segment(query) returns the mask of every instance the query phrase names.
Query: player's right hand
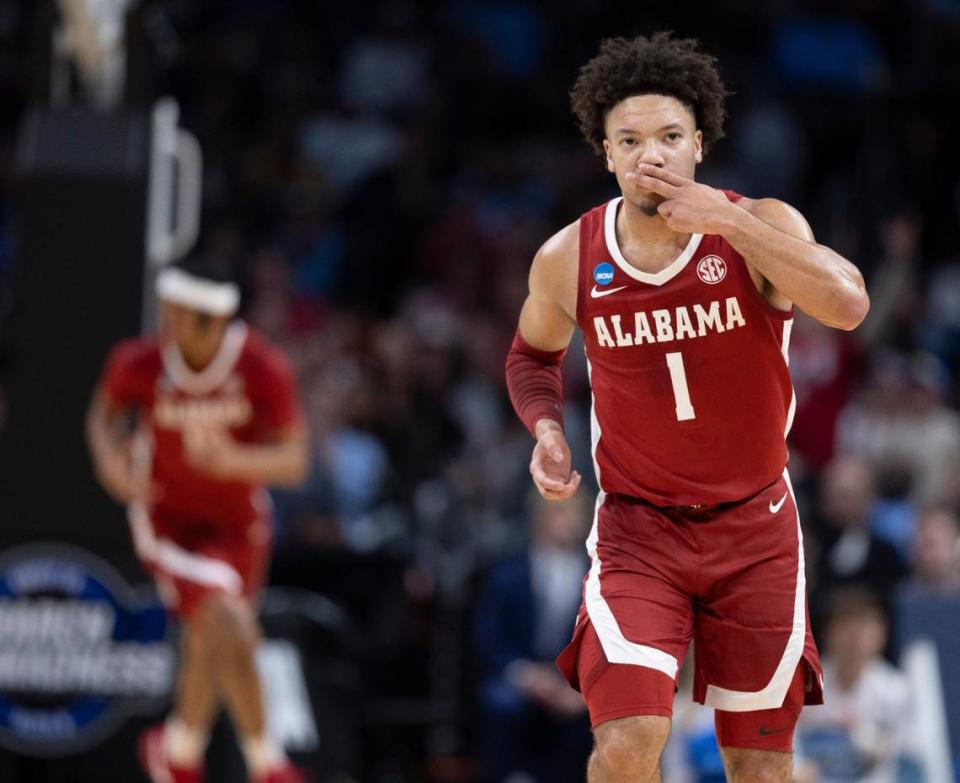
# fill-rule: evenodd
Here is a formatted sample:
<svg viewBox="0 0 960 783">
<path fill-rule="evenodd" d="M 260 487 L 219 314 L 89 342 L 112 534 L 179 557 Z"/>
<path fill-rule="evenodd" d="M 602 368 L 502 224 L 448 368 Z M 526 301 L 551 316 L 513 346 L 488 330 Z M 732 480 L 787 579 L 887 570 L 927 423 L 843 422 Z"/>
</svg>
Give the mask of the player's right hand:
<svg viewBox="0 0 960 783">
<path fill-rule="evenodd" d="M 149 502 L 151 493 L 151 481 L 148 471 L 136 469 L 126 453 L 118 450 L 118 453 L 103 461 L 97 467 L 97 475 L 103 487 L 112 498 L 121 505 L 128 505 L 134 502 Z"/>
<path fill-rule="evenodd" d="M 571 471 L 571 452 L 560 427 L 547 425 L 543 427 L 533 451 L 530 467 L 530 471 L 535 485 L 542 496 L 548 500 L 563 500 L 573 496 L 580 484 L 581 476 L 577 471 Z"/>
</svg>

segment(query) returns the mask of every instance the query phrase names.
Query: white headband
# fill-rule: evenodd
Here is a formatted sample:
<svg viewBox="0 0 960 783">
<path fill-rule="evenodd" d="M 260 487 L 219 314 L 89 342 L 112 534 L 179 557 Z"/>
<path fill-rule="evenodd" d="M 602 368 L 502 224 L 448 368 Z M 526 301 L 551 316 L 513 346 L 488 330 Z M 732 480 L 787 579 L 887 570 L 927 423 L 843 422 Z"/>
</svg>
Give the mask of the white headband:
<svg viewBox="0 0 960 783">
<path fill-rule="evenodd" d="M 230 316 L 237 312 L 241 292 L 235 283 L 220 283 L 193 276 L 179 268 L 167 267 L 158 274 L 156 282 L 156 294 L 162 299 L 213 315 L 222 316 Z"/>
</svg>

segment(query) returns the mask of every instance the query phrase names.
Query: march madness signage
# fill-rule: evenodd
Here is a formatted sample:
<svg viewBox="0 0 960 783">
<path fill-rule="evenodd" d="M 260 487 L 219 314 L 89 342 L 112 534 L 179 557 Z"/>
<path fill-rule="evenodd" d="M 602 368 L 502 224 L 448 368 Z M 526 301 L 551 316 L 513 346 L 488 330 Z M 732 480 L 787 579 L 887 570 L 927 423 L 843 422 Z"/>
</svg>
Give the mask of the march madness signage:
<svg viewBox="0 0 960 783">
<path fill-rule="evenodd" d="M 110 566 L 80 549 L 57 545 L 39 545 L 20 548 L 0 556 L 0 745 L 19 753 L 46 757 L 71 754 L 96 744 L 117 728 L 127 714 L 156 708 L 171 692 L 176 655 L 167 640 L 166 612 L 153 596 L 136 594 Z"/>
</svg>

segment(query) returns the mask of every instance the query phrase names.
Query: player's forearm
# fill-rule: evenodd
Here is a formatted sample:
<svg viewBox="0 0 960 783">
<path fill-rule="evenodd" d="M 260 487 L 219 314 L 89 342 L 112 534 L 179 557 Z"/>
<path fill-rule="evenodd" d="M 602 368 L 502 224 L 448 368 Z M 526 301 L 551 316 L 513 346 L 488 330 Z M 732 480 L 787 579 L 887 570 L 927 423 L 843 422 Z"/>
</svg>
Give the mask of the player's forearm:
<svg viewBox="0 0 960 783">
<path fill-rule="evenodd" d="M 741 208 L 731 209 L 721 233 L 728 242 L 781 293 L 803 311 L 826 325 L 848 330 L 853 329 L 862 322 L 869 308 L 869 301 L 862 276 L 854 265 L 829 248 L 788 234 L 772 226 Z"/>
<path fill-rule="evenodd" d="M 518 416 L 536 438 L 540 437 L 542 427 L 552 425 L 562 430 L 563 410 L 562 378 L 560 367 L 565 351 L 543 351 L 532 347 L 525 341 L 518 330 L 506 363 L 506 380 L 511 401 Z"/>
<path fill-rule="evenodd" d="M 95 398 L 92 402 L 86 416 L 86 439 L 91 458 L 98 480 L 104 483 L 103 475 L 108 467 L 124 456 L 122 445 L 116 439 L 105 407 L 99 398 Z"/>
<path fill-rule="evenodd" d="M 128 503 L 136 497 L 138 488 L 130 468 L 127 442 L 118 436 L 116 415 L 112 415 L 100 397 L 96 394 L 87 413 L 86 422 L 86 436 L 95 476 L 100 485 L 113 499 L 122 504 Z"/>
<path fill-rule="evenodd" d="M 309 464 L 309 459 L 306 438 L 298 436 L 277 443 L 267 444 L 238 444 L 234 447 L 230 461 L 229 475 L 232 479 L 271 486 L 293 487 L 299 485 L 305 479 Z"/>
</svg>

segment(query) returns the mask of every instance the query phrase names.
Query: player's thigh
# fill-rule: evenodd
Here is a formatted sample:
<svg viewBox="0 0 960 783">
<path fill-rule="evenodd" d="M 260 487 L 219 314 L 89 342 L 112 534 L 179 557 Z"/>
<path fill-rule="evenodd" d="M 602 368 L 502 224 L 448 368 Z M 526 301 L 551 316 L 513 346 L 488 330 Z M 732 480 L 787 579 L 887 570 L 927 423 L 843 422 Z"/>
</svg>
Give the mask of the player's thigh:
<svg viewBox="0 0 960 783">
<path fill-rule="evenodd" d="M 247 523 L 238 522 L 234 528 L 207 527 L 186 521 L 164 519 L 161 515 L 155 524 L 156 536 L 147 565 L 154 577 L 162 598 L 183 620 L 195 620 L 199 629 L 208 625 L 208 618 L 197 617 L 201 607 L 210 604 L 217 610 L 209 620 L 230 623 L 233 615 L 244 614 L 235 608 L 240 600 L 255 608 L 258 595 L 264 583 L 269 563 L 270 548 L 269 525 L 263 520 Z"/>
<path fill-rule="evenodd" d="M 741 712 L 715 710 L 715 723 L 717 742 L 724 752 L 725 764 L 741 769 L 750 764 L 765 768 L 776 763 L 785 763 L 783 757 L 788 759 L 793 749 L 793 740 L 795 729 L 804 703 L 809 670 L 802 662 L 797 668 L 781 706 L 774 708 Z"/>
<path fill-rule="evenodd" d="M 253 644 L 258 634 L 257 614 L 258 598 L 265 581 L 269 560 L 269 547 L 239 530 L 237 535 L 217 536 L 197 547 L 195 553 L 230 568 L 237 578 L 229 590 L 220 585 L 193 585 L 199 591 L 193 603 L 193 615 L 198 623 L 231 642 Z"/>
<path fill-rule="evenodd" d="M 591 725 L 595 728 L 625 718 L 640 716 L 662 717 L 668 720 L 672 715 L 676 679 L 661 668 L 640 662 L 620 662 L 609 658 L 591 621 L 586 618 L 578 629 L 574 639 L 558 659 L 558 665 L 570 683 L 582 693 L 589 712 Z M 681 660 L 684 652 L 678 646 L 670 649 Z M 643 646 L 635 643 L 634 648 Z"/>
<path fill-rule="evenodd" d="M 682 570 L 683 555 L 672 544 L 672 531 L 651 507 L 607 497 L 600 506 L 591 539 L 594 543 L 591 567 L 584 586 L 584 604 L 579 615 L 573 640 L 557 661 L 570 683 L 584 694 L 593 726 L 625 717 L 638 716 L 670 717 L 677 674 L 693 633 L 693 601 L 673 573 L 679 563 Z"/>
<path fill-rule="evenodd" d="M 731 783 L 789 783 L 792 779 L 792 757 L 791 753 L 737 748 L 720 748 L 727 780 Z"/>
<path fill-rule="evenodd" d="M 704 589 L 697 618 L 696 641 L 695 699 L 722 711 L 740 712 L 780 708 L 799 667 L 819 675 L 819 662 L 808 621 L 801 534 L 794 500 L 783 478 L 750 501 L 735 508 L 719 520 L 708 522 L 703 534 L 722 542 L 715 556 L 705 558 Z M 809 681 L 816 692 L 809 693 L 809 704 L 819 700 L 819 676 Z"/>
</svg>

